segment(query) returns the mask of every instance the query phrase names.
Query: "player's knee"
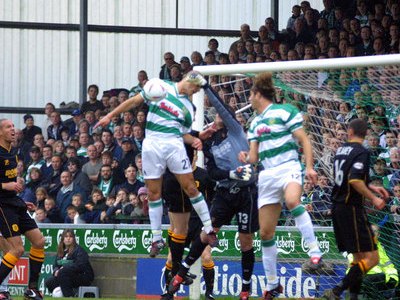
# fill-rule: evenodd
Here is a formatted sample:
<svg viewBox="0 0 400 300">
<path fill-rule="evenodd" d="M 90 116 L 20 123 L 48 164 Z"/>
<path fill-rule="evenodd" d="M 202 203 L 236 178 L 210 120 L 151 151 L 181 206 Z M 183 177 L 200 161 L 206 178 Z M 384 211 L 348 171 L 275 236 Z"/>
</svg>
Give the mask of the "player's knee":
<svg viewBox="0 0 400 300">
<path fill-rule="evenodd" d="M 273 239 L 274 235 L 274 232 L 267 229 L 260 229 L 260 236 L 261 240 L 269 240 Z"/>
<path fill-rule="evenodd" d="M 160 199 L 161 197 L 161 192 L 159 191 L 152 190 L 154 191 L 148 190 L 148 196 L 150 201 L 154 201 Z"/>
<path fill-rule="evenodd" d="M 31 241 L 31 243 L 32 247 L 33 247 L 37 249 L 43 249 L 45 245 L 45 239 L 43 235 L 41 235 L 40 238 L 35 239 L 37 240 Z"/>
<path fill-rule="evenodd" d="M 197 190 L 196 186 L 191 184 L 191 185 L 188 186 L 184 188 L 186 195 L 190 198 L 196 197 L 199 193 L 198 188 Z"/>
<path fill-rule="evenodd" d="M 10 250 L 10 254 L 11 253 L 15 256 L 19 258 L 24 254 L 24 247 L 22 246 L 16 246 L 14 247 Z"/>
</svg>

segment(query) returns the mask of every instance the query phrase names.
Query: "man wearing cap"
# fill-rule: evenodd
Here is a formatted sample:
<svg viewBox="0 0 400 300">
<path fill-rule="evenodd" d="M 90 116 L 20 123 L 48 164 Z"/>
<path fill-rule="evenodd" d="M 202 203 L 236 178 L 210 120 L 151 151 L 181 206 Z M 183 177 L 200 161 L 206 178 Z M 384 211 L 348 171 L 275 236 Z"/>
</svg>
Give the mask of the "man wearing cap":
<svg viewBox="0 0 400 300">
<path fill-rule="evenodd" d="M 72 136 L 76 135 L 78 131 L 79 127 L 79 123 L 84 117 L 80 109 L 74 109 L 71 114 L 72 118 L 70 118 L 64 122 L 64 125 L 68 127 L 69 129 L 69 135 Z"/>
<path fill-rule="evenodd" d="M 180 60 L 180 64 L 182 73 L 183 76 L 187 74 L 188 72 L 192 70 L 192 65 L 191 67 L 190 59 L 186 56 L 182 56 Z"/>
<path fill-rule="evenodd" d="M 26 126 L 23 130 L 22 128 L 23 135 L 23 139 L 31 144 L 33 143 L 33 139 L 35 135 L 39 133 L 41 134 L 42 132 L 41 128 L 35 125 L 34 124 L 34 120 L 32 115 L 28 114 L 27 114 L 22 118 L 24 118 L 24 122 Z"/>
<path fill-rule="evenodd" d="M 132 139 L 128 137 L 124 137 L 121 142 L 122 154 L 120 160 L 119 167 L 123 170 L 124 170 L 130 165 L 134 164 L 135 158 L 135 157 L 139 152 L 133 144 L 133 140 Z"/>
<path fill-rule="evenodd" d="M 106 127 L 114 116 L 118 116 L 123 112 L 138 106 L 145 102 L 149 105 L 149 112 L 147 116 L 145 135 L 142 151 L 144 180 L 149 191 L 149 211 L 153 240 L 150 252 L 151 257 L 158 255 L 165 245 L 162 235 L 161 223 L 163 212 L 163 205 L 161 197 L 162 183 L 162 177 L 167 167 L 176 177 L 184 191 L 188 196 L 194 208 L 200 217 L 204 226 L 204 231 L 201 239 L 212 246 L 216 246 L 218 242 L 216 235 L 211 224 L 211 220 L 207 204 L 202 193 L 198 192 L 193 176 L 191 165 L 183 144 L 190 144 L 197 149 L 201 149 L 201 140 L 190 135 L 191 128 L 194 117 L 194 106 L 190 98 L 208 83 L 200 73 L 191 71 L 179 83 L 172 83 L 164 81 L 160 82 L 167 92 L 166 97 L 156 102 L 150 100 L 143 91 L 122 103 L 116 108 L 101 119 L 96 126 Z M 181 224 L 187 224 L 187 220 L 177 218 L 177 222 Z"/>
</svg>

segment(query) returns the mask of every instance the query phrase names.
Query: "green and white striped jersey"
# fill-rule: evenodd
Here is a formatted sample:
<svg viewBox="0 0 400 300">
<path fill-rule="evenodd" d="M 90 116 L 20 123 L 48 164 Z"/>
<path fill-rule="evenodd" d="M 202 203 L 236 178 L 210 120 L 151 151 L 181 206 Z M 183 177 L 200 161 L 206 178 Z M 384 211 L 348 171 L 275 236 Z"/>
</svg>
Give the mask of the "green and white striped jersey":
<svg viewBox="0 0 400 300">
<path fill-rule="evenodd" d="M 259 159 L 265 169 L 272 168 L 291 160 L 299 161 L 298 146 L 291 133 L 302 126 L 303 118 L 297 109 L 293 106 L 289 104 L 271 104 L 259 115 L 252 120 L 248 133 L 248 139 L 250 143 L 256 141 L 258 144 Z"/>
<path fill-rule="evenodd" d="M 186 95 L 179 94 L 177 88 L 177 84 L 169 81 L 163 81 L 165 89 L 167 90 L 167 96 L 163 99 L 157 102 L 148 100 L 145 94 L 142 90 L 140 93 L 143 98 L 149 106 L 149 111 L 147 115 L 145 133 L 146 138 L 157 138 L 180 137 L 186 133 L 190 133 L 192 124 L 194 117 L 194 105 Z"/>
</svg>

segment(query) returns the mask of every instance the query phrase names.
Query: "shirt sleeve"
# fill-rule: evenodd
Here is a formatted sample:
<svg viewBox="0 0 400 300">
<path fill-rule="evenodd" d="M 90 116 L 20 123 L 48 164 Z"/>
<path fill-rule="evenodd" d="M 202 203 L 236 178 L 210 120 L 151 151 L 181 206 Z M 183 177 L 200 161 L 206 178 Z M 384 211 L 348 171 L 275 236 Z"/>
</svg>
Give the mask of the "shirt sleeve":
<svg viewBox="0 0 400 300">
<path fill-rule="evenodd" d="M 351 167 L 350 165 L 350 170 L 348 178 L 349 181 L 354 180 L 360 180 L 365 181 L 366 179 L 366 174 L 368 174 L 369 170 L 368 158 L 368 154 L 367 152 L 363 152 L 355 157 L 353 160 Z"/>
</svg>

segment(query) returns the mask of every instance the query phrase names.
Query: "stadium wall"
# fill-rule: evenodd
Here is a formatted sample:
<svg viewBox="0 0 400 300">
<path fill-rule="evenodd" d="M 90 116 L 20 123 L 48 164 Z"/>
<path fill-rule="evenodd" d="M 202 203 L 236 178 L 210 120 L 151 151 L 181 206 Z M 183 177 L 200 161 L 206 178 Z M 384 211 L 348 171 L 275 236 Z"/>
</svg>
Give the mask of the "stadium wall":
<svg viewBox="0 0 400 300">
<path fill-rule="evenodd" d="M 152 238 L 149 225 L 99 225 L 41 224 L 41 230 L 45 237 L 45 245 L 46 257 L 40 280 L 40 287 L 44 290 L 44 279 L 51 275 L 53 270 L 54 257 L 61 233 L 66 228 L 73 228 L 76 234 L 78 243 L 88 252 L 95 271 L 95 280 L 94 284 L 100 287 L 101 295 L 105 297 L 128 298 L 135 296 L 145 297 L 155 297 L 160 294 L 163 286 L 162 274 L 167 252 L 165 248 L 158 259 L 150 259 L 148 255 Z M 316 227 L 316 235 L 325 259 L 335 264 L 335 271 L 333 276 L 319 276 L 304 274 L 301 270 L 301 264 L 308 259 L 307 253 L 308 247 L 297 230 L 293 227 L 279 227 L 276 236 L 278 251 L 279 264 L 278 268 L 285 291 L 285 296 L 308 297 L 317 296 L 320 291 L 333 284 L 344 271 L 346 262 L 342 256 L 338 253 L 335 245 L 332 228 L 328 227 Z M 216 266 L 215 296 L 237 296 L 240 291 L 241 279 L 240 246 L 236 226 L 227 226 L 219 234 L 219 246 L 213 249 L 212 253 Z M 258 233 L 255 235 L 254 248 L 257 261 L 252 279 L 252 293 L 260 295 L 265 286 L 266 281 L 261 261 L 261 242 Z M 27 282 L 28 274 L 28 266 L 26 258 L 14 271 L 11 282 L 13 286 L 11 291 L 18 294 L 22 293 Z M 189 296 L 189 288 L 183 288 L 179 291 L 178 296 Z M 204 282 L 199 288 L 204 292 Z M 28 251 L 29 245 L 24 240 L 25 246 Z"/>
<path fill-rule="evenodd" d="M 0 37 L 3 42 L 0 48 L 0 106 L 31 107 L 43 107 L 45 103 L 52 102 L 58 107 L 61 102 L 79 101 L 79 32 L 75 30 L 40 30 L 4 28 L 0 27 Z M 262 0 L 197 0 L 151 0 L 147 1 L 135 0 L 88 0 L 88 24 L 98 25 L 150 27 L 156 28 L 222 30 L 239 30 L 241 24 L 248 23 L 253 31 L 257 31 L 271 13 L 270 3 Z M 207 42 L 212 36 L 193 36 L 173 34 L 144 34 L 97 32 L 88 32 L 88 84 L 95 83 L 99 85 L 101 91 L 121 87 L 129 88 L 137 84 L 137 72 L 142 69 L 146 70 L 150 77 L 158 76 L 160 67 L 163 63 L 163 53 L 167 51 L 173 52 L 177 61 L 184 55 L 189 56 L 195 50 L 204 53 L 207 49 Z M 0 22 L 30 22 L 34 24 L 79 24 L 79 0 L 2 0 L 0 4 Z M 279 7 L 280 28 L 285 27 L 287 19 L 291 13 L 291 6 L 300 1 L 289 0 Z M 221 51 L 227 52 L 230 44 L 238 38 L 218 36 Z M 21 115 L 10 115 L 18 128 L 23 125 Z M 310 1 L 313 7 L 321 9 L 321 1 Z M 37 117 L 34 122 L 41 125 L 42 117 Z"/>
</svg>

